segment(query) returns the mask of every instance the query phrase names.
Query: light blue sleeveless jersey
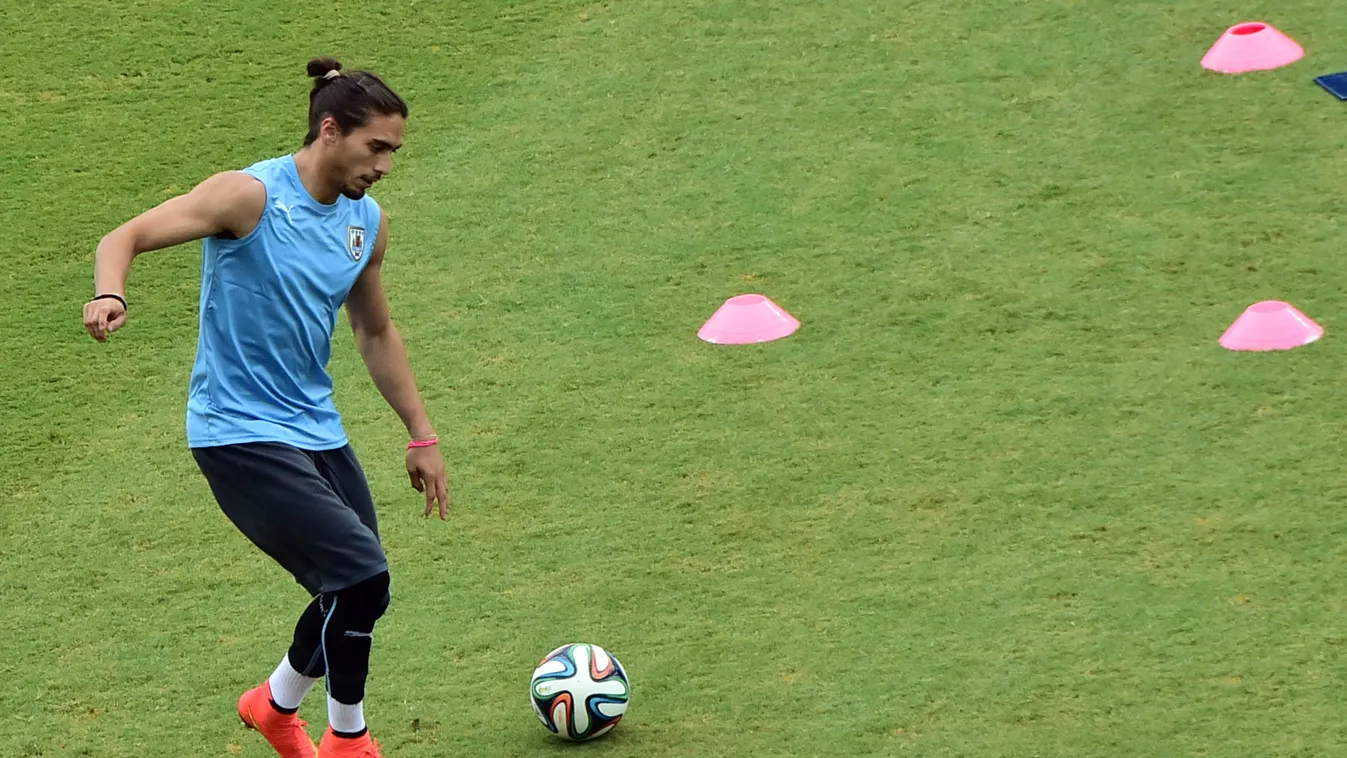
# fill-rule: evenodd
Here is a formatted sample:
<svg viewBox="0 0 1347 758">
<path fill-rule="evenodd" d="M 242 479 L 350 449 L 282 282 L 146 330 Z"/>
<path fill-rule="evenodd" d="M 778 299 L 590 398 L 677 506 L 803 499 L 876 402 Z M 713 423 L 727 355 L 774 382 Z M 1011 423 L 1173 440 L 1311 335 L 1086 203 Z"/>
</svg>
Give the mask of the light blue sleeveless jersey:
<svg viewBox="0 0 1347 758">
<path fill-rule="evenodd" d="M 266 207 L 255 230 L 237 241 L 211 237 L 204 241 L 198 348 L 191 376 L 187 418 L 188 445 L 195 448 L 252 442 L 280 442 L 311 450 L 336 449 L 348 442 L 332 397 L 332 381 L 327 369 L 338 311 L 373 251 L 382 213 L 369 195 L 356 202 L 341 195 L 335 204 L 325 206 L 314 199 L 301 183 L 292 155 L 258 162 L 243 171 L 259 179 L 267 189 Z"/>
</svg>

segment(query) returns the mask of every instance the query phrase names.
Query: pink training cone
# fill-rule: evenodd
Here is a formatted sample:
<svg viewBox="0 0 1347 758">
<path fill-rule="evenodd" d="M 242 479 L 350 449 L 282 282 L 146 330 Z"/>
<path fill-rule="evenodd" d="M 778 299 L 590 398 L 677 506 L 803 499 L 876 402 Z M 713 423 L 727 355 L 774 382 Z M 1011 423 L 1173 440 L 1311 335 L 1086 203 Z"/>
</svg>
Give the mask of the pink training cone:
<svg viewBox="0 0 1347 758">
<path fill-rule="evenodd" d="M 1284 350 L 1312 343 L 1324 334 L 1324 329 L 1288 303 L 1277 301 L 1264 301 L 1250 305 L 1220 338 L 1220 344 L 1227 349 L 1249 351 Z"/>
<path fill-rule="evenodd" d="M 797 320 L 766 297 L 758 294 L 747 294 L 733 297 L 726 301 L 699 330 L 698 337 L 704 341 L 715 344 L 745 344 L 765 342 L 783 338 L 795 332 L 801 326 Z"/>
<path fill-rule="evenodd" d="M 1268 24 L 1261 22 L 1249 22 L 1235 25 L 1227 30 L 1216 42 L 1202 59 L 1201 64 L 1204 68 L 1221 73 L 1236 74 L 1252 71 L 1275 69 L 1295 62 L 1304 56 L 1304 49 L 1288 36 Z"/>
</svg>

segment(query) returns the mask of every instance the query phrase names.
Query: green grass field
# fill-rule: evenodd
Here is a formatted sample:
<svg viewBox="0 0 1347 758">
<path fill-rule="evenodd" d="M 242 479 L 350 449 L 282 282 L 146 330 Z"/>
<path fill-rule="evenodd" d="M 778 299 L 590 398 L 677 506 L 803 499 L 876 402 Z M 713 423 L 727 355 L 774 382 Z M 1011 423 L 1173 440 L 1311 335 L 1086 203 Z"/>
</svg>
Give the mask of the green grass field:
<svg viewBox="0 0 1347 758">
<path fill-rule="evenodd" d="M 644 2 L 355 0 L 304 7 L 263 2 L 4 0 L 0 209 L 0 425 L 0 757 L 272 756 L 232 713 L 236 696 L 275 667 L 306 597 L 223 518 L 184 445 L 184 402 L 195 337 L 199 244 L 141 257 L 130 280 L 131 324 L 103 346 L 80 327 L 97 239 L 130 216 L 220 171 L 297 148 L 305 132 L 306 59 L 326 53 L 381 73 L 412 103 L 405 150 L 377 195 L 393 220 L 385 282 L 457 485 L 450 522 L 427 521 L 403 470 L 404 430 L 370 383 L 344 326 L 331 365 L 349 432 L 371 479 L 393 568 L 394 606 L 379 629 L 366 711 L 390 758 L 457 756 L 1323 756 L 1347 754 L 1343 701 L 1347 608 L 1344 351 L 1345 109 L 1309 80 L 1347 67 L 1347 9 L 1317 2 L 652 0 Z M 578 748 L 555 743 L 529 711 L 526 681 L 538 656 L 566 641 L 594 641 L 620 657 L 635 687 L 629 716 L 611 737 Z M 1308 59 L 1279 71 L 1224 78 L 1199 69 L 1201 54 L 1229 24 L 1266 19 L 1304 43 Z M 1322 342 L 1287 354 L 1228 353 L 1215 340 L 1247 304 L 1287 298 L 1327 328 Z M 727 296 L 764 292 L 805 324 L 787 341 L 736 349 L 702 344 L 694 332 Z M 303 714 L 320 729 L 322 699 L 312 695 Z"/>
</svg>

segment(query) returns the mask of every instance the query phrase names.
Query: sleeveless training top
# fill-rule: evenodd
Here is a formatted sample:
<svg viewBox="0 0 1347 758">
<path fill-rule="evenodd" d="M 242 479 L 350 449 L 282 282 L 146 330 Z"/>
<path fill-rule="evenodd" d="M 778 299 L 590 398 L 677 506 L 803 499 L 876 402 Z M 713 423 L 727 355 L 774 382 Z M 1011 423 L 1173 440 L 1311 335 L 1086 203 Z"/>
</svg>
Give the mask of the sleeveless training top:
<svg viewBox="0 0 1347 758">
<path fill-rule="evenodd" d="M 259 162 L 243 170 L 266 185 L 266 205 L 256 228 L 244 238 L 233 240 L 214 237 L 204 239 L 197 353 L 191 375 L 187 417 L 188 444 L 193 448 L 252 442 L 281 442 L 312 451 L 344 447 L 348 442 L 332 397 L 332 379 L 326 370 L 338 311 L 373 251 L 382 215 L 378 204 L 368 195 L 357 202 L 341 195 L 335 204 L 325 205 L 314 199 L 301 183 L 292 154 Z"/>
</svg>

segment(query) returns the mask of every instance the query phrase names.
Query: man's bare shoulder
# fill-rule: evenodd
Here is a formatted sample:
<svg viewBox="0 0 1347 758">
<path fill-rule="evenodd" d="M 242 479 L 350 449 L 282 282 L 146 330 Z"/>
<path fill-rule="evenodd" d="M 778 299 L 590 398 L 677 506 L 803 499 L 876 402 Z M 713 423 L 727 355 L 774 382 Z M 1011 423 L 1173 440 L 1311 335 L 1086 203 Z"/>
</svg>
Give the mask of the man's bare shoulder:
<svg viewBox="0 0 1347 758">
<path fill-rule="evenodd" d="M 231 233 L 223 236 L 245 237 L 255 228 L 264 212 L 267 200 L 267 191 L 263 182 L 255 176 L 241 171 L 232 170 L 217 173 L 202 181 L 188 194 L 200 203 L 212 207 L 220 224 Z"/>
<path fill-rule="evenodd" d="M 230 170 L 216 173 L 202 181 L 193 191 L 208 195 L 217 200 L 246 203 L 253 202 L 259 207 L 266 202 L 266 187 L 260 179 L 242 171 Z"/>
</svg>

